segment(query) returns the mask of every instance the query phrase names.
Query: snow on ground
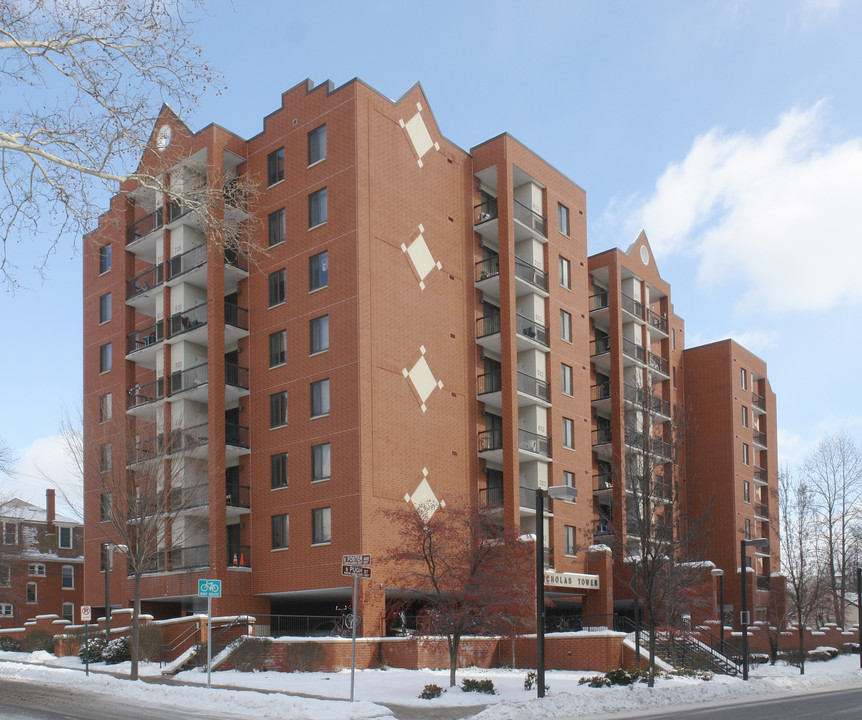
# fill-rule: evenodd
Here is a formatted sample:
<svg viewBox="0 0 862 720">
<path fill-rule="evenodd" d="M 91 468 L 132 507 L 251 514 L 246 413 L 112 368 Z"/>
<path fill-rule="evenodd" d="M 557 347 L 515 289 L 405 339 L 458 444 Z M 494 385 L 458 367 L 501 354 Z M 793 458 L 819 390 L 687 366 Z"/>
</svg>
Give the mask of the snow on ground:
<svg viewBox="0 0 862 720">
<path fill-rule="evenodd" d="M 129 674 L 129 663 L 106 667 L 103 663 L 92 664 L 89 678 L 83 677 L 83 666 L 76 657 L 58 658 L 43 652 L 29 654 L 0 652 L 0 677 L 36 683 L 44 682 L 113 695 L 119 694 L 142 703 L 184 705 L 229 716 L 233 707 L 240 709 L 243 718 L 305 718 L 309 720 L 351 719 L 359 720 L 391 718 L 392 714 L 382 703 L 429 708 L 431 718 L 434 708 L 485 705 L 492 706 L 474 717 L 479 720 L 519 720 L 614 713 L 647 713 L 669 705 L 709 704 L 751 700 L 764 697 L 862 686 L 858 655 L 842 656 L 828 662 L 806 663 L 806 676 L 799 677 L 797 668 L 784 665 L 756 667 L 746 687 L 740 679 L 718 676 L 709 682 L 687 678 L 660 679 L 652 691 L 644 685 L 595 689 L 578 683 L 578 678 L 595 673 L 548 670 L 546 674 L 547 698 L 537 701 L 535 690 L 524 691 L 525 670 L 465 668 L 458 671 L 457 678 L 491 679 L 499 693 L 494 696 L 464 692 L 459 688 L 448 689 L 439 699 L 421 701 L 417 696 L 427 684 L 434 683 L 446 689 L 449 670 L 407 670 L 397 669 L 357 671 L 355 679 L 355 703 L 349 704 L 350 670 L 333 673 L 297 673 L 217 671 L 212 674 L 213 689 L 206 690 L 206 674 L 198 670 L 182 672 L 175 678 L 184 685 L 180 687 L 135 683 L 105 675 L 105 671 Z M 141 677 L 161 675 L 158 665 L 141 664 Z M 276 691 L 272 694 L 248 693 L 241 689 Z M 240 689 L 222 689 L 215 686 L 229 686 Z"/>
</svg>

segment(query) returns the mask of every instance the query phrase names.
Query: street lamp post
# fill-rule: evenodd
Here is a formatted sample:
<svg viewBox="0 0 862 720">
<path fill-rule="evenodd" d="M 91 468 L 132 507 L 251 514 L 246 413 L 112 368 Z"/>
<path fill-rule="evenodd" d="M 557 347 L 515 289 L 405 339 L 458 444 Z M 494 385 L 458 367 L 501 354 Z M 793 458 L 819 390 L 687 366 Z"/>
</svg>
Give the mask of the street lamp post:
<svg viewBox="0 0 862 720">
<path fill-rule="evenodd" d="M 748 656 L 748 636 L 749 614 L 747 606 L 747 564 L 746 547 L 769 547 L 769 542 L 768 538 L 759 538 L 750 540 L 741 540 L 740 548 L 741 566 L 741 576 L 742 602 L 741 619 L 743 646 L 743 680 L 747 682 L 749 669 Z"/>
<path fill-rule="evenodd" d="M 111 608 L 110 603 L 110 573 L 112 569 L 113 559 L 113 545 L 107 542 L 104 547 L 105 549 L 105 556 L 104 560 L 105 566 L 105 638 L 106 642 L 110 641 L 110 634 L 111 630 L 110 623 Z"/>
<path fill-rule="evenodd" d="M 537 618 L 537 698 L 543 698 L 545 694 L 544 623 L 545 617 L 544 578 L 544 502 L 545 492 L 552 499 L 558 499 L 568 502 L 574 502 L 577 496 L 577 489 L 569 486 L 564 486 L 547 487 L 547 491 L 540 487 L 536 489 L 536 580 Z"/>
<path fill-rule="evenodd" d="M 857 628 L 859 636 L 860 669 L 862 669 L 862 567 L 857 568 Z"/>
<path fill-rule="evenodd" d="M 724 573 L 724 569 L 716 568 L 711 570 L 711 574 L 719 579 L 719 610 L 718 614 L 720 623 L 720 632 L 721 652 L 724 653 Z"/>
<path fill-rule="evenodd" d="M 641 654 L 640 649 L 640 606 L 638 582 L 638 562 L 636 558 L 633 561 L 633 581 L 634 603 L 635 646 L 636 654 L 636 668 L 640 669 Z"/>
</svg>

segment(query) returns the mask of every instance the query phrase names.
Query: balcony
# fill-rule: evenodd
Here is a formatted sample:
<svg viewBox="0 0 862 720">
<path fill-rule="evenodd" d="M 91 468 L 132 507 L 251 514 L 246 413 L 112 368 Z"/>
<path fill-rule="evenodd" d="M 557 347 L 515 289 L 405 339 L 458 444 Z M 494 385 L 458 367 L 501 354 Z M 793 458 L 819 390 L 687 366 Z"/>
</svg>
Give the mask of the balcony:
<svg viewBox="0 0 862 720">
<path fill-rule="evenodd" d="M 479 507 L 483 509 L 489 509 L 501 507 L 503 506 L 503 490 L 502 486 L 494 486 L 490 487 L 482 488 L 479 491 Z"/>
<path fill-rule="evenodd" d="M 184 428 L 173 429 L 166 435 L 166 449 L 168 454 L 184 453 L 194 457 L 206 457 L 209 440 L 207 423 L 200 424 Z"/>
<path fill-rule="evenodd" d="M 518 438 L 519 450 L 530 453 L 540 455 L 547 458 L 551 458 L 550 445 L 550 438 L 546 436 L 531 432 L 523 429 L 518 429 Z"/>
<path fill-rule="evenodd" d="M 226 505 L 231 508 L 239 508 L 246 509 L 250 508 L 250 487 L 247 485 L 228 483 L 226 486 Z"/>
<path fill-rule="evenodd" d="M 609 292 L 605 290 L 593 295 L 589 299 L 590 313 L 602 310 L 606 310 L 609 309 Z"/>
<path fill-rule="evenodd" d="M 170 375 L 170 391 L 171 395 L 176 395 L 199 388 L 206 385 L 208 381 L 208 370 L 206 362 L 193 367 L 175 372 Z M 206 389 L 194 397 L 188 398 L 205 402 L 207 398 Z"/>
<path fill-rule="evenodd" d="M 518 438 L 519 462 L 527 462 L 535 460 L 536 454 L 546 459 L 551 457 L 549 437 L 525 430 L 519 428 Z M 503 432 L 501 428 L 483 431 L 478 434 L 478 453 L 488 460 L 502 463 L 503 457 Z"/>
<path fill-rule="evenodd" d="M 595 403 L 611 399 L 611 385 L 610 381 L 591 386 L 591 402 Z"/>
<path fill-rule="evenodd" d="M 768 476 L 767 469 L 759 466 L 754 466 L 754 477 L 755 481 L 764 484 L 768 482 Z"/>
<path fill-rule="evenodd" d="M 517 385 L 519 396 L 519 406 L 525 406 L 531 404 L 537 400 L 542 405 L 546 407 L 550 405 L 550 390 L 549 383 L 519 371 L 517 374 Z"/>
<path fill-rule="evenodd" d="M 594 520 L 593 534 L 594 540 L 597 542 L 601 541 L 606 542 L 613 539 L 613 531 L 612 522 L 605 520 Z"/>
<path fill-rule="evenodd" d="M 160 377 L 153 381 L 146 383 L 134 386 L 128 390 L 127 397 L 127 410 L 132 412 L 132 414 L 139 415 L 135 411 L 164 398 L 164 385 L 163 378 Z"/>
<path fill-rule="evenodd" d="M 162 227 L 163 223 L 163 215 L 161 207 L 127 226 L 126 231 L 126 245 L 130 246 Z"/>
<path fill-rule="evenodd" d="M 621 293 L 621 306 L 623 310 L 640 321 L 645 320 L 645 306 L 640 302 L 631 297 L 625 293 Z"/>
<path fill-rule="evenodd" d="M 535 511 L 537 507 L 537 493 L 536 488 L 531 488 L 520 485 L 519 492 L 519 504 L 520 508 Z M 552 513 L 552 505 L 550 496 L 543 492 L 543 510 L 544 514 L 548 515 Z"/>
<path fill-rule="evenodd" d="M 169 284 L 176 284 L 170 282 L 182 276 L 186 276 L 182 281 L 202 287 L 206 287 L 206 276 L 207 248 L 205 243 L 202 243 L 170 259 L 169 264 Z"/>
<path fill-rule="evenodd" d="M 645 348 L 639 345 L 627 338 L 623 338 L 623 355 L 634 360 L 643 365 L 646 365 L 647 352 Z"/>
<path fill-rule="evenodd" d="M 521 289 L 531 292 L 538 291 L 543 297 L 547 297 L 548 282 L 547 279 L 547 273 L 528 262 L 522 259 L 516 255 L 514 259 L 516 284 L 516 295 L 522 295 Z"/>
<path fill-rule="evenodd" d="M 756 393 L 752 393 L 752 405 L 756 412 L 762 413 L 766 413 L 766 401 L 764 397 Z"/>
<path fill-rule="evenodd" d="M 207 322 L 207 302 L 203 302 L 187 310 L 181 311 L 172 315 L 169 320 L 170 335 L 172 338 L 182 334 L 190 332 L 205 326 Z M 206 338 L 205 329 L 201 337 L 197 337 L 202 333 L 196 333 L 194 339 L 190 338 L 193 341 L 201 341 L 205 342 Z"/>
<path fill-rule="evenodd" d="M 626 488 L 627 492 L 632 493 L 638 492 L 644 495 L 648 492 L 650 497 L 654 499 L 658 504 L 666 504 L 672 502 L 672 489 L 670 483 L 664 481 L 662 476 L 642 476 L 635 474 L 626 474 Z"/>
<path fill-rule="evenodd" d="M 548 336 L 548 328 L 519 314 L 516 314 L 516 326 L 518 351 L 530 349 L 537 347 L 540 349 L 548 349 L 549 345 Z"/>
<path fill-rule="evenodd" d="M 236 364 L 226 363 L 225 368 L 226 400 L 230 402 L 248 394 L 249 388 L 249 369 Z"/>
<path fill-rule="evenodd" d="M 185 547 L 171 548 L 168 552 L 168 570 L 173 571 L 209 567 L 209 545 L 198 545 Z"/>
<path fill-rule="evenodd" d="M 249 446 L 249 427 L 231 423 L 226 423 L 225 428 L 225 441 L 227 446 L 248 450 Z M 240 452 L 239 454 L 245 454 Z"/>
<path fill-rule="evenodd" d="M 499 255 L 494 255 L 476 263 L 475 264 L 475 281 L 477 288 L 485 294 L 495 298 L 499 298 L 499 287 L 497 281 L 499 274 Z"/>
<path fill-rule="evenodd" d="M 612 455 L 612 441 L 613 435 L 611 427 L 609 426 L 595 428 L 592 432 L 592 449 L 596 454 L 599 459 L 610 460 Z"/>
<path fill-rule="evenodd" d="M 630 428 L 626 428 L 625 439 L 627 445 L 637 451 L 642 452 L 648 452 L 652 455 L 656 456 L 663 462 L 671 461 L 672 455 L 672 449 L 671 445 L 660 438 L 655 436 L 647 437 L 649 436 Z"/>
<path fill-rule="evenodd" d="M 144 367 L 154 370 L 157 345 L 163 340 L 163 321 L 159 321 L 127 335 L 126 350 L 127 359 L 131 360 Z"/>
<path fill-rule="evenodd" d="M 667 337 L 668 333 L 668 319 L 647 308 L 647 320 L 651 330 Z"/>
<path fill-rule="evenodd" d="M 761 449 L 766 449 L 766 445 L 767 441 L 765 433 L 757 429 L 753 429 L 753 443 Z"/>
<path fill-rule="evenodd" d="M 546 219 L 522 203 L 517 200 L 514 200 L 515 240 L 517 242 L 531 237 L 546 243 L 547 241 Z M 518 228 L 520 224 L 528 233 L 526 234 Z"/>
<path fill-rule="evenodd" d="M 648 394 L 646 390 L 637 387 L 628 383 L 624 384 L 624 400 L 636 409 L 648 409 L 651 413 L 663 416 L 669 419 L 670 415 L 670 403 L 662 398 L 654 395 Z"/>
<path fill-rule="evenodd" d="M 754 510 L 755 516 L 766 519 L 768 519 L 769 514 L 768 507 L 767 503 L 758 502 L 754 502 Z"/>
<path fill-rule="evenodd" d="M 227 546 L 227 567 L 234 567 L 251 568 L 250 553 L 250 546 L 230 543 Z"/>
<path fill-rule="evenodd" d="M 170 496 L 171 508 L 174 513 L 188 511 L 201 510 L 204 515 L 208 514 L 209 496 L 209 487 L 205 483 L 193 486 L 185 487 L 175 487 L 171 489 Z"/>
<path fill-rule="evenodd" d="M 593 492 L 598 493 L 613 490 L 613 475 L 610 473 L 601 473 L 593 476 Z"/>
<path fill-rule="evenodd" d="M 244 337 L 248 336 L 248 309 L 232 303 L 225 302 L 224 307 L 225 335 L 225 343 L 228 345 Z"/>
<path fill-rule="evenodd" d="M 147 314 L 155 315 L 155 290 L 163 284 L 163 263 L 158 263 L 126 281 L 126 299 L 128 304 Z"/>
<path fill-rule="evenodd" d="M 651 351 L 648 354 L 648 363 L 650 370 L 666 379 L 670 377 L 669 360 Z"/>
<path fill-rule="evenodd" d="M 498 212 L 497 199 L 493 198 L 488 200 L 485 202 L 474 207 L 474 225 L 479 225 L 494 220 L 498 219 Z"/>
<path fill-rule="evenodd" d="M 165 558 L 162 550 L 159 550 L 155 556 L 145 559 L 145 566 L 143 570 L 143 574 L 150 574 L 164 572 L 165 568 Z"/>
<path fill-rule="evenodd" d="M 478 453 L 484 453 L 502 451 L 502 428 L 495 428 L 493 429 L 479 432 L 478 437 Z"/>
</svg>

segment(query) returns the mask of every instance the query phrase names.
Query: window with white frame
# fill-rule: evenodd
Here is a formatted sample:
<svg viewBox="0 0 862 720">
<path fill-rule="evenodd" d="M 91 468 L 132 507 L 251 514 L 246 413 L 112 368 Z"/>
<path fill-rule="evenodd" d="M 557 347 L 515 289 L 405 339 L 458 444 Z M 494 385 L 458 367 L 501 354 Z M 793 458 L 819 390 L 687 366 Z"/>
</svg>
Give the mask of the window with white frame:
<svg viewBox="0 0 862 720">
<path fill-rule="evenodd" d="M 572 367 L 563 363 L 561 366 L 561 393 L 571 396 L 573 393 L 573 372 Z"/>
<path fill-rule="evenodd" d="M 0 616 L 9 617 L 13 616 L 13 605 L 10 603 L 0 603 Z"/>
<path fill-rule="evenodd" d="M 62 605 L 62 619 L 66 620 L 71 623 L 74 623 L 74 604 L 70 602 L 64 602 Z"/>
<path fill-rule="evenodd" d="M 749 446 L 747 443 L 743 443 L 743 465 L 750 465 Z"/>
<path fill-rule="evenodd" d="M 569 236 L 569 209 L 561 203 L 558 203 L 558 220 L 559 232 L 565 236 Z"/>
<path fill-rule="evenodd" d="M 67 526 L 58 526 L 58 544 L 61 549 L 72 549 L 73 545 L 73 532 L 71 527 Z"/>
<path fill-rule="evenodd" d="M 741 387 L 743 390 L 747 389 L 747 373 L 744 368 L 740 368 L 740 379 Z"/>
<path fill-rule="evenodd" d="M 563 310 L 560 310 L 560 336 L 563 341 L 567 342 L 571 342 L 571 338 L 572 318 L 571 314 Z"/>
<path fill-rule="evenodd" d="M 563 477 L 564 485 L 568 487 L 575 487 L 575 477 L 573 472 L 569 471 L 563 471 Z"/>
<path fill-rule="evenodd" d="M 331 476 L 330 443 L 325 443 L 312 446 L 312 482 L 329 480 Z"/>
<path fill-rule="evenodd" d="M 567 289 L 571 289 L 571 274 L 570 261 L 562 256 L 559 256 L 559 285 Z"/>
<path fill-rule="evenodd" d="M 311 383 L 311 418 L 328 415 L 330 411 L 330 397 L 329 378 Z"/>
<path fill-rule="evenodd" d="M 574 449 L 574 420 L 567 418 L 563 418 L 563 447 L 570 449 Z"/>
<path fill-rule="evenodd" d="M 748 428 L 748 408 L 744 404 L 741 408 L 741 418 L 742 426 Z"/>
<path fill-rule="evenodd" d="M 576 531 L 575 527 L 566 525 L 565 528 L 565 554 L 569 556 L 576 556 Z"/>
<path fill-rule="evenodd" d="M 26 603 L 30 604 L 34 604 L 38 602 L 38 593 L 37 584 L 34 582 L 28 582 L 26 588 Z"/>
<path fill-rule="evenodd" d="M 110 472 L 112 469 L 112 443 L 105 443 L 100 446 L 99 450 L 100 468 L 100 472 Z"/>
<path fill-rule="evenodd" d="M 74 578 L 74 567 L 69 565 L 64 565 L 61 569 L 61 583 L 62 589 L 74 589 L 75 585 Z"/>
<path fill-rule="evenodd" d="M 38 577 L 46 577 L 46 568 L 45 564 L 41 563 L 29 563 L 28 568 L 28 575 Z"/>
<path fill-rule="evenodd" d="M 18 541 L 18 524 L 14 522 L 3 522 L 3 543 L 6 545 L 16 545 Z"/>
<path fill-rule="evenodd" d="M 310 166 L 326 158 L 326 125 L 325 124 L 316 128 L 308 133 L 308 165 Z"/>
<path fill-rule="evenodd" d="M 324 507 L 322 508 L 316 508 L 312 509 L 312 544 L 322 544 L 331 542 L 331 507 Z"/>
<path fill-rule="evenodd" d="M 743 481 L 743 495 L 745 503 L 750 503 L 750 485 L 749 481 Z"/>
</svg>

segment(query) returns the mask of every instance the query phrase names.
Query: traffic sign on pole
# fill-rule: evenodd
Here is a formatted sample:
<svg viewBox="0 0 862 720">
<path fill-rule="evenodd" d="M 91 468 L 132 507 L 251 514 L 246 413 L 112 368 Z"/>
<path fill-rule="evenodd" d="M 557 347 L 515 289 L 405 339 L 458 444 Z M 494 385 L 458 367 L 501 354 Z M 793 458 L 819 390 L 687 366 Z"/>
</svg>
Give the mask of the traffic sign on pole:
<svg viewBox="0 0 862 720">
<path fill-rule="evenodd" d="M 371 565 L 371 558 L 370 554 L 350 554 L 342 556 L 342 565 Z"/>
<path fill-rule="evenodd" d="M 87 605 L 82 605 L 80 608 L 81 622 L 90 622 L 92 618 L 91 613 L 91 606 Z"/>
<path fill-rule="evenodd" d="M 198 597 L 217 598 L 221 598 L 221 580 L 209 579 L 198 579 Z"/>
<path fill-rule="evenodd" d="M 351 565 L 342 565 L 342 575 L 347 576 L 367 579 L 371 577 L 371 568 L 367 566 Z"/>
</svg>

